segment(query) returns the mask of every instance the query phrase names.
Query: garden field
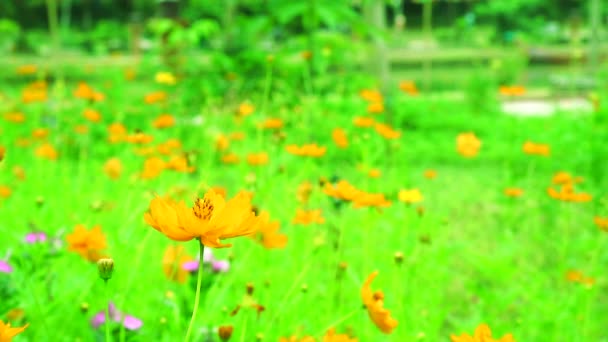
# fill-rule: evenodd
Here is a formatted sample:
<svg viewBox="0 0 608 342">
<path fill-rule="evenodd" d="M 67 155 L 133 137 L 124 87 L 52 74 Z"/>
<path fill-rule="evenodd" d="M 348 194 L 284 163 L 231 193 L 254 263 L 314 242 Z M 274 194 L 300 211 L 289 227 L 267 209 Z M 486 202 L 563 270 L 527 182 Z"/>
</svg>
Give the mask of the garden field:
<svg viewBox="0 0 608 342">
<path fill-rule="evenodd" d="M 37 65 L 22 65 L 7 72 L 1 85 L 0 212 L 3 237 L 0 241 L 0 317 L 12 326 L 0 332 L 19 341 L 175 341 L 187 333 L 193 341 L 494 341 L 480 336 L 490 329 L 496 341 L 607 341 L 608 198 L 607 193 L 608 120 L 606 110 L 598 106 L 593 113 L 559 112 L 550 118 L 517 118 L 501 114 L 496 103 L 503 97 L 517 96 L 518 89 L 497 88 L 483 112 L 468 103 L 421 92 L 410 82 L 395 83 L 382 94 L 372 80 L 354 73 L 309 79 L 305 54 L 291 71 L 303 74 L 301 87 L 286 81 L 271 57 L 259 83 L 234 75 L 174 74 L 147 60 L 127 67 L 75 66 L 56 75 Z M 212 87 L 220 87 L 223 96 L 214 95 Z"/>
</svg>

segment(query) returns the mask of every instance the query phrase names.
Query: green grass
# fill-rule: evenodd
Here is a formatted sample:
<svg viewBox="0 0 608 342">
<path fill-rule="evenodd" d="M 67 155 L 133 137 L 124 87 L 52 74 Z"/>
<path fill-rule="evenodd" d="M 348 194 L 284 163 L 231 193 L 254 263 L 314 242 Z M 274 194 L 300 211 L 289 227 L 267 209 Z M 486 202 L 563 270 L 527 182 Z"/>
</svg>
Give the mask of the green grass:
<svg viewBox="0 0 608 342">
<path fill-rule="evenodd" d="M 0 182 L 14 190 L 10 198 L 0 199 L 0 257 L 8 253 L 15 272 L 0 275 L 0 318 L 5 321 L 9 310 L 22 307 L 26 316 L 12 325 L 31 324 L 15 341 L 105 340 L 103 329 L 94 332 L 88 321 L 105 306 L 105 289 L 94 264 L 67 250 L 65 238 L 77 224 L 100 225 L 107 236 L 108 252 L 117 267 L 109 284 L 117 308 L 144 321 L 141 331 L 124 335 L 131 341 L 177 341 L 184 336 L 193 306 L 195 275 L 185 285 L 172 282 L 161 272 L 164 249 L 174 243 L 144 223 L 143 216 L 153 195 L 186 189 L 181 197 L 188 202 L 211 186 L 225 186 L 230 196 L 243 189 L 255 192 L 252 203 L 278 220 L 289 241 L 285 249 L 267 250 L 247 237 L 234 239 L 232 248 L 213 250 L 217 257 L 231 259 L 231 270 L 225 274 L 204 273 L 205 285 L 194 333 L 200 341 L 203 328 L 234 325 L 233 341 L 254 341 L 260 332 L 268 342 L 283 336 L 321 335 L 334 324 L 339 332 L 350 332 L 361 341 L 449 341 L 449 334 L 471 333 L 482 321 L 489 324 L 497 338 L 509 332 L 519 341 L 607 341 L 605 308 L 608 304 L 606 274 L 608 236 L 593 225 L 593 216 L 608 216 L 607 181 L 603 164 L 608 149 L 607 128 L 599 113 L 589 117 L 566 113 L 547 119 L 515 119 L 493 111 L 473 113 L 466 102 L 425 96 L 414 98 L 395 92 L 386 103 L 394 126 L 402 132 L 401 138 L 387 142 L 372 129 L 353 127 L 352 117 L 364 114 L 366 106 L 356 92 L 375 86 L 365 78 L 348 75 L 319 80 L 311 94 L 298 85 L 302 69 L 276 70 L 268 100 L 264 98 L 264 85 L 244 78 L 231 83 L 214 74 L 192 74 L 173 87 L 153 84 L 153 74 L 161 68 L 143 64 L 135 81 L 124 81 L 121 69 L 109 66 L 86 73 L 83 66 L 73 66 L 79 77 L 67 77 L 66 84 L 51 84 L 48 103 L 20 104 L 19 97 L 26 80 L 14 79 L 1 85 L 0 113 L 22 111 L 28 119 L 23 125 L 1 121 L 0 145 L 7 148 L 6 158 L 0 165 Z M 190 174 L 166 171 L 152 181 L 138 178 L 145 158 L 135 155 L 131 144 L 107 144 L 107 124 L 121 120 L 130 132 L 139 129 L 154 136 L 154 145 L 170 138 L 178 138 L 196 170 Z M 345 179 L 365 191 L 385 193 L 393 205 L 382 210 L 353 208 L 349 203 L 337 209 L 319 187 L 315 187 L 308 207 L 322 210 L 327 223 L 305 226 L 291 224 L 297 205 L 296 186 L 306 180 L 316 184 L 320 177 Z M 391 335 L 383 335 L 371 322 L 360 299 L 360 288 L 366 276 L 376 269 L 381 272 L 371 287 L 385 291 L 385 305 L 400 323 Z M 563 170 L 586 179 L 577 188 L 594 195 L 591 203 L 561 203 L 546 195 L 554 173 Z M 33 147 L 19 148 L 14 144 L 17 137 L 27 137 L 37 127 L 50 127 L 49 141 L 60 151 L 58 161 L 36 159 Z M 91 106 L 71 95 L 79 80 L 87 80 L 106 95 L 106 100 L 92 106 L 102 114 L 101 123 L 86 123 L 81 112 Z M 245 132 L 245 140 L 232 142 L 229 150 L 243 157 L 240 165 L 222 165 L 214 145 L 217 133 Z M 455 152 L 456 135 L 472 130 L 483 141 L 478 157 L 466 160 Z M 327 147 L 327 154 L 317 160 L 288 155 L 284 144 L 314 142 Z M 423 195 L 424 215 L 417 215 L 416 207 L 397 202 L 397 192 L 404 188 L 419 188 Z M 242 301 L 247 283 L 255 285 L 254 298 L 266 309 L 260 314 L 245 308 L 232 317 L 229 313 Z M 256 126 L 267 117 L 280 117 L 285 121 L 284 142 Z M 526 140 L 551 144 L 551 157 L 527 156 L 520 150 Z M 112 182 L 103 172 L 103 164 L 111 157 L 118 157 L 125 166 L 121 179 Z M 45 245 L 26 245 L 22 241 L 33 226 L 57 240 Z M 153 129 L 150 122 L 161 113 L 173 113 L 179 124 L 166 130 Z M 573 268 L 596 280 L 592 287 L 567 282 L 564 274 Z M 331 130 L 337 127 L 346 129 L 351 145 L 343 151 L 331 142 Z M 143 96 L 153 90 L 166 90 L 170 101 L 161 105 L 145 105 Z M 255 113 L 237 122 L 233 111 L 245 99 L 256 105 Z M 243 161 L 249 152 L 268 152 L 269 164 L 255 167 Z M 525 189 L 522 198 L 507 198 L 502 192 L 507 186 Z M 19 182 L 10 171 L 18 164 L 25 169 L 27 179 Z M 81 136 L 72 131 L 76 124 L 88 124 L 90 133 Z M 380 179 L 365 176 L 371 166 L 383 171 Z M 432 181 L 422 176 L 425 169 L 435 169 L 439 176 Z M 196 242 L 183 243 L 192 257 L 198 252 Z M 339 249 L 332 247 L 338 230 L 342 235 Z M 394 260 L 396 251 L 405 254 L 401 264 Z M 191 118 L 202 115 L 202 124 L 194 125 Z M 322 82 L 328 85 L 323 93 L 318 90 Z M 349 266 L 341 272 L 339 265 L 343 261 Z M 90 310 L 80 310 L 84 302 Z"/>
</svg>

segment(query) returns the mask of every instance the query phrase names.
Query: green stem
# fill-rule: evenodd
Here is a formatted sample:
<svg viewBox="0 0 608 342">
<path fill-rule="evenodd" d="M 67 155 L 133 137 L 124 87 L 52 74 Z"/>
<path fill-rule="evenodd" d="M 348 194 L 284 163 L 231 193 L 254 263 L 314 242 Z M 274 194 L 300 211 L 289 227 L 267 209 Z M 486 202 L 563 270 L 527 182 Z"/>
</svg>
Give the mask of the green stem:
<svg viewBox="0 0 608 342">
<path fill-rule="evenodd" d="M 198 309 L 200 297 L 203 269 L 204 249 L 204 245 L 199 241 L 199 263 L 196 292 L 194 307 L 189 325 L 184 341 L 187 342 L 189 341 L 196 316 Z"/>
<path fill-rule="evenodd" d="M 111 340 L 110 327 L 111 320 L 109 311 L 109 307 L 111 295 L 109 286 L 107 280 L 105 280 L 106 294 L 106 306 L 105 311 L 106 317 L 104 327 L 105 325 L 105 340 L 106 342 L 110 342 Z"/>
</svg>

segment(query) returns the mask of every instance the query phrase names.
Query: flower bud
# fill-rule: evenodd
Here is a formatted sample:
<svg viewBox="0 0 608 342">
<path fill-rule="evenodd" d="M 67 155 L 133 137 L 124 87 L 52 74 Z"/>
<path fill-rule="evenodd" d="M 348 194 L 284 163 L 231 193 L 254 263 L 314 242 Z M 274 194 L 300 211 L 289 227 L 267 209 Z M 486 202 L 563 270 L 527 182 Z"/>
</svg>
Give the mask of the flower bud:
<svg viewBox="0 0 608 342">
<path fill-rule="evenodd" d="M 404 256 L 402 252 L 398 251 L 399 252 L 395 252 L 394 257 L 395 263 L 399 265 L 403 262 Z"/>
<path fill-rule="evenodd" d="M 113 259 L 107 258 L 102 258 L 97 261 L 97 264 L 100 278 L 107 282 L 112 276 L 112 275 L 114 268 L 114 263 Z"/>
<path fill-rule="evenodd" d="M 218 335 L 221 341 L 225 342 L 230 340 L 231 337 L 233 332 L 233 326 L 229 325 L 225 326 L 220 326 L 218 329 Z"/>
</svg>

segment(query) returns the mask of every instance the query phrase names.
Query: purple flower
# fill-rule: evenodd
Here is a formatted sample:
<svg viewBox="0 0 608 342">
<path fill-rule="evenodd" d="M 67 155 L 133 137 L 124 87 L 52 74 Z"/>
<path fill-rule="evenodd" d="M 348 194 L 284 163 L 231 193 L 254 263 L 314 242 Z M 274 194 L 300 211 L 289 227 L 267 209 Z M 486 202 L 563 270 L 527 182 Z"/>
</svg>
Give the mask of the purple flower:
<svg viewBox="0 0 608 342">
<path fill-rule="evenodd" d="M 199 261 L 197 260 L 191 260 L 193 261 L 189 261 L 182 263 L 181 268 L 189 272 L 193 272 L 197 270 L 199 266 Z"/>
<path fill-rule="evenodd" d="M 10 273 L 14 270 L 13 269 L 9 264 L 8 261 L 2 260 L 0 260 L 0 273 Z"/>
<path fill-rule="evenodd" d="M 109 316 L 111 320 L 118 323 L 122 323 L 126 330 L 137 330 L 141 328 L 143 324 L 141 320 L 133 316 L 129 315 L 123 315 L 123 313 L 119 312 L 113 302 L 110 302 L 108 306 Z M 105 309 L 99 312 L 92 318 L 91 323 L 94 329 L 98 329 L 100 325 L 105 323 L 106 319 L 106 314 Z"/>
<path fill-rule="evenodd" d="M 203 255 L 203 264 L 210 265 L 214 273 L 225 273 L 229 271 L 230 267 L 230 262 L 227 260 L 217 260 L 213 255 L 211 249 L 205 248 Z M 181 268 L 189 272 L 196 272 L 199 267 L 199 260 L 191 260 L 193 261 L 188 261 L 181 264 Z"/>
<path fill-rule="evenodd" d="M 47 234 L 43 232 L 31 232 L 26 235 L 25 240 L 26 243 L 33 244 L 37 242 L 43 243 L 47 241 Z"/>
</svg>

